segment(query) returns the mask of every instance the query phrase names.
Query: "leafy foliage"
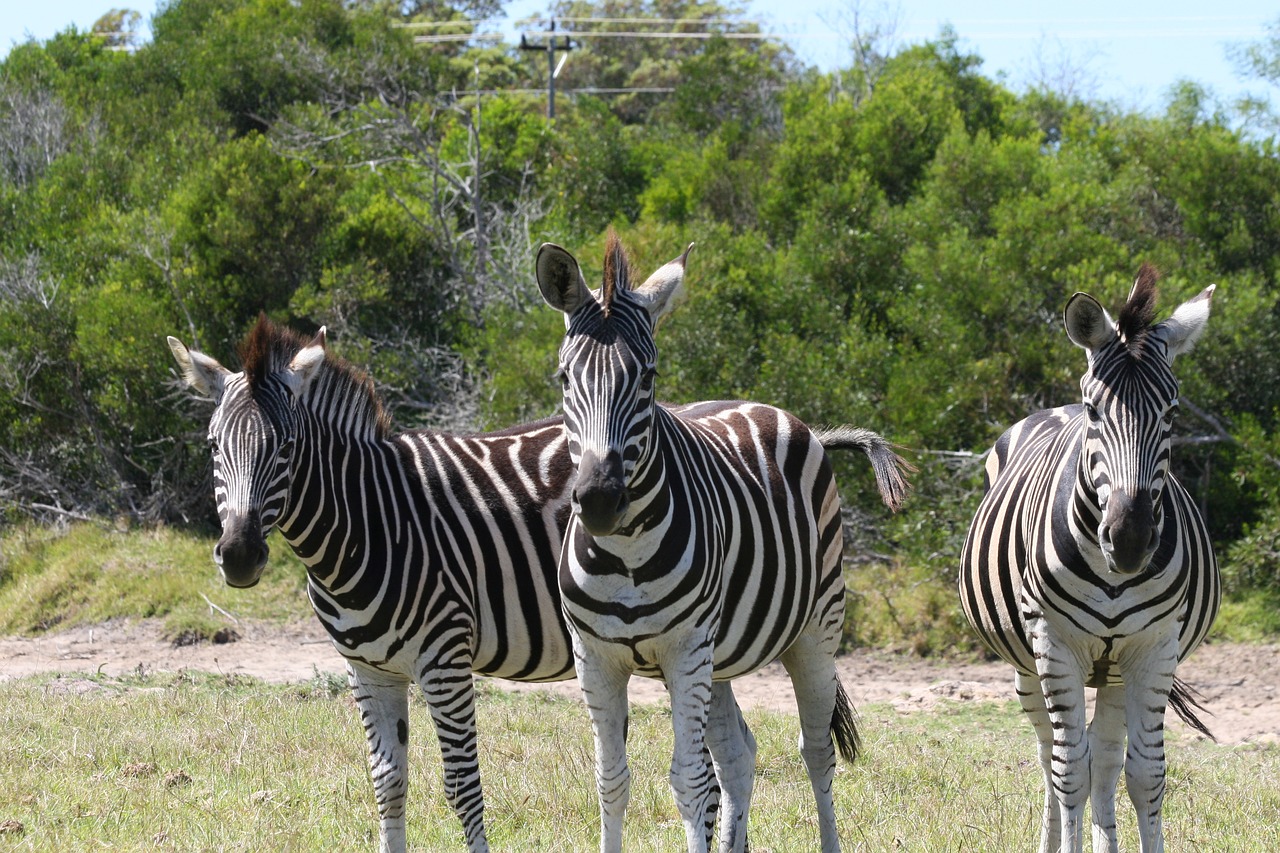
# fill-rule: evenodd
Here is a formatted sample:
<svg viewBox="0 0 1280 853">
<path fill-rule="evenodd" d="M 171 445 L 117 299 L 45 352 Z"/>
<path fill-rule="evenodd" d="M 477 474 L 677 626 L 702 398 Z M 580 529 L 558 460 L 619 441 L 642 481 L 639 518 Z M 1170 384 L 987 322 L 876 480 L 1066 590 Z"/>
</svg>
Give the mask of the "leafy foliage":
<svg viewBox="0 0 1280 853">
<path fill-rule="evenodd" d="M 662 329 L 661 395 L 672 402 L 741 396 L 781 404 L 813 423 L 859 422 L 889 435 L 922 468 L 911 507 L 885 524 L 863 468 L 839 461 L 858 553 L 890 556 L 887 573 L 946 585 L 981 484 L 977 457 L 1003 429 L 1035 408 L 1074 401 L 1083 358 L 1061 331 L 1060 309 L 1076 289 L 1116 305 L 1144 259 L 1164 270 L 1164 309 L 1217 282 L 1210 334 L 1178 367 L 1184 401 L 1175 468 L 1203 505 L 1234 589 L 1280 586 L 1276 427 L 1280 405 L 1280 162 L 1272 139 L 1238 128 L 1189 81 L 1175 91 L 1164 114 L 1135 114 L 1044 87 L 1017 93 L 981 74 L 981 57 L 961 52 L 956 32 L 890 52 L 864 44 L 857 67 L 819 74 L 768 42 L 731 38 L 754 30 L 738 5 L 697 0 L 559 2 L 560 30 L 582 33 L 558 83 L 563 99 L 554 123 L 527 89 L 545 86 L 545 58 L 513 46 L 417 45 L 400 23 L 494 12 L 496 4 L 246 0 L 170 0 L 153 19 L 151 42 L 123 52 L 104 34 L 69 32 L 14 48 L 0 66 L 0 500 L 8 517 L 120 513 L 147 520 L 208 522 L 211 490 L 198 432 L 206 409 L 177 388 L 162 337 L 171 333 L 231 364 L 236 341 L 260 311 L 308 332 L 326 324 L 334 349 L 372 371 L 400 426 L 494 427 L 552 412 L 558 317 L 542 308 L 532 281 L 532 256 L 542 239 L 562 243 L 593 270 L 606 226 L 620 227 L 640 269 L 652 269 L 692 243 L 689 304 Z M 588 37 L 637 16 L 713 38 L 637 39 Z M 1239 53 L 1262 80 L 1274 81 L 1275 35 Z M 648 89 L 644 92 L 575 94 L 582 87 Z"/>
</svg>

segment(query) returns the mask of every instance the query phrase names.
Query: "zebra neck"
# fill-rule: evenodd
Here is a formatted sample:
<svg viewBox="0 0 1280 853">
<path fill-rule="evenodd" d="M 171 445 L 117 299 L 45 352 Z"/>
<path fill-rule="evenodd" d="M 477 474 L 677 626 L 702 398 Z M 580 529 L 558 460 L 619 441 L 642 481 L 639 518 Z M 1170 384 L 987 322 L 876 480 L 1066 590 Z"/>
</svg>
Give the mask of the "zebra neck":
<svg viewBox="0 0 1280 853">
<path fill-rule="evenodd" d="M 390 467 L 387 442 L 366 437 L 354 437 L 332 429 L 330 425 L 308 420 L 298 428 L 288 497 L 278 525 L 282 535 L 307 568 L 312 583 L 331 593 L 346 591 L 362 576 L 372 554 L 370 532 L 385 527 L 373 517 L 379 503 L 377 498 Z"/>
<path fill-rule="evenodd" d="M 598 547 L 629 564 L 648 561 L 648 555 L 665 540 L 673 536 L 682 536 L 689 526 L 673 516 L 673 481 L 669 473 L 680 465 L 677 450 L 683 436 L 678 434 L 678 423 L 659 407 L 645 455 L 638 460 L 632 472 L 629 487 L 630 509 L 619 530 L 610 536 L 595 538 Z"/>
<path fill-rule="evenodd" d="M 1090 476 L 1088 455 L 1084 443 L 1084 431 L 1068 429 L 1063 434 L 1076 433 L 1065 471 L 1065 481 L 1059 484 L 1052 511 L 1058 517 L 1052 526 L 1055 531 L 1066 532 L 1074 543 L 1076 549 L 1089 565 L 1105 570 L 1105 561 L 1102 555 L 1098 535 L 1102 514 L 1097 493 Z M 1061 553 L 1066 542 L 1059 541 L 1058 548 Z"/>
</svg>

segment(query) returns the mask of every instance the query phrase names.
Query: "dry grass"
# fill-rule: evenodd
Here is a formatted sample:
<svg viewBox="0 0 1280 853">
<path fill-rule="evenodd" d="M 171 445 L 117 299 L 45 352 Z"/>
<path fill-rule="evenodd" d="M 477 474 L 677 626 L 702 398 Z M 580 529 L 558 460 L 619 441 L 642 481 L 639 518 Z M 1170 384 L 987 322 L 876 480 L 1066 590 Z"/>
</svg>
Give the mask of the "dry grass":
<svg viewBox="0 0 1280 853">
<path fill-rule="evenodd" d="M 376 812 L 365 768 L 363 737 L 352 703 L 331 678 L 285 687 L 236 678 L 183 674 L 123 680 L 74 677 L 29 679 L 0 684 L 0 721 L 6 734 L 0 754 L 0 849 L 62 850 L 98 847 L 198 850 L 355 850 L 376 848 Z M 865 757 L 837 778 L 837 806 L 846 850 L 995 851 L 1032 849 L 1038 836 L 1040 781 L 1030 732 L 1012 703 L 978 703 L 926 715 L 903 716 L 884 706 L 862 709 Z M 481 752 L 490 840 L 496 850 L 596 850 L 598 836 L 589 724 L 580 703 L 538 694 L 511 695 L 485 686 L 480 699 Z M 1280 849 L 1280 748 L 1228 748 L 1188 741 L 1174 744 L 1165 828 L 1170 849 L 1260 851 Z M 808 784 L 795 749 L 796 723 L 790 716 L 755 712 L 747 714 L 760 745 L 750 834 L 755 851 L 812 850 L 817 839 Z M 669 717 L 660 706 L 636 708 L 630 734 L 634 791 L 627 821 L 627 850 L 681 849 L 684 837 L 666 782 L 670 745 Z M 461 850 L 461 830 L 439 794 L 439 760 L 425 707 L 414 703 L 408 836 L 413 850 Z M 1122 846 L 1137 849 L 1131 819 L 1122 809 Z"/>
</svg>

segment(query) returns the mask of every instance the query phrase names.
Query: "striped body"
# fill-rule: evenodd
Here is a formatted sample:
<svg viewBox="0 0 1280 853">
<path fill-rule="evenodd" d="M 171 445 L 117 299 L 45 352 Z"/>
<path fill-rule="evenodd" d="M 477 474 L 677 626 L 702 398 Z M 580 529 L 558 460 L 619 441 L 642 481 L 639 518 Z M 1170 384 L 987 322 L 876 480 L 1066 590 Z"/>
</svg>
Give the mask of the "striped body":
<svg viewBox="0 0 1280 853">
<path fill-rule="evenodd" d="M 267 559 L 266 533 L 275 525 L 308 568 L 308 594 L 316 614 L 344 658 L 367 735 L 384 852 L 405 850 L 404 804 L 407 780 L 407 686 L 416 682 L 424 692 L 443 752 L 445 794 L 463 824 L 469 850 L 487 850 L 477 754 L 472 672 L 524 681 L 562 680 L 574 675 L 569 638 L 563 620 L 555 569 L 569 512 L 571 470 L 563 424 L 559 418 L 483 435 L 457 436 L 421 431 L 392 434 L 368 382 L 348 366 L 324 355 L 323 333 L 311 344 L 262 320 L 246 344 L 246 371 L 237 374 L 169 339 L 189 382 L 218 401 L 208 430 L 214 450 L 215 494 L 224 531 L 214 555 L 229 585 L 255 585 Z"/>
<path fill-rule="evenodd" d="M 1220 594 L 1216 564 L 1200 514 L 1186 490 L 1171 476 L 1163 494 L 1162 512 L 1167 517 L 1150 570 L 1123 578 L 1108 570 L 1095 542 L 1100 513 L 1086 477 L 1080 475 L 1086 418 L 1082 404 L 1037 412 L 1008 430 L 993 447 L 986 464 L 987 493 L 975 517 L 966 543 L 961 588 L 965 613 L 989 648 L 1024 674 L 1036 673 L 1035 659 L 1021 614 L 1025 607 L 1067 614 L 1092 650 L 1087 687 L 1123 684 L 1115 661 L 1127 637 L 1140 636 L 1152 625 L 1172 622 L 1178 639 L 1178 660 L 1182 660 L 1203 641 L 1215 617 Z M 998 584 L 987 579 L 990 572 L 998 572 Z"/>
<path fill-rule="evenodd" d="M 452 664 L 476 673 L 521 681 L 557 681 L 572 675 L 553 570 L 568 514 L 568 475 L 562 422 L 556 419 L 492 434 L 459 437 L 425 432 L 401 433 L 382 443 L 339 447 L 327 441 L 311 441 L 313 423 L 300 430 L 293 481 L 279 524 L 281 534 L 308 567 L 308 592 L 316 614 L 346 659 L 418 678 L 423 670 Z"/>
<path fill-rule="evenodd" d="M 731 769 L 732 778 L 721 778 L 722 850 L 744 849 L 755 749 L 727 683 L 781 657 L 798 690 L 808 767 L 819 796 L 825 849 L 833 849 L 835 810 L 825 811 L 836 764 L 831 733 L 838 693 L 833 660 L 843 628 L 845 588 L 841 571 L 842 535 L 839 500 L 828 459 L 816 436 L 783 411 L 751 403 L 705 403 L 679 410 L 656 410 L 652 452 L 634 474 L 632 508 L 622 533 L 595 537 L 576 518 L 570 525 L 559 574 L 566 617 L 572 632 L 580 682 L 599 733 L 626 722 L 626 680 L 633 674 L 664 679 L 668 685 L 677 735 L 671 776 L 691 850 L 704 850 L 712 833 L 712 781 L 696 758 L 707 741 L 718 765 Z M 616 850 L 626 803 L 625 744 L 615 735 L 612 747 L 598 744 L 597 769 L 604 819 L 601 849 Z"/>
<path fill-rule="evenodd" d="M 1018 696 L 1037 733 L 1046 787 L 1041 850 L 1081 850 L 1085 802 L 1091 801 L 1094 850 L 1117 850 L 1114 800 L 1119 774 L 1124 770 L 1144 852 L 1163 849 L 1161 812 L 1165 781 L 1163 722 L 1167 704 L 1199 728 L 1187 691 L 1175 677 L 1176 666 L 1204 639 L 1217 613 L 1220 595 L 1218 570 L 1203 521 L 1186 490 L 1168 472 L 1173 417 L 1179 389 L 1171 369 L 1174 356 L 1189 349 L 1207 321 L 1210 290 L 1180 307 L 1169 321 L 1152 326 L 1155 274 L 1145 267 L 1117 323 L 1092 298 L 1079 294 L 1067 305 L 1068 334 L 1089 353 L 1089 369 L 1081 381 L 1083 403 L 1034 413 L 1008 430 L 993 447 L 986 466 L 987 490 L 971 525 L 962 554 L 958 588 L 966 615 L 988 648 L 1014 666 Z M 1097 688 L 1094 717 L 1086 721 L 1085 687 Z"/>
<path fill-rule="evenodd" d="M 626 534 L 594 537 L 580 524 L 573 524 L 559 574 L 566 615 L 578 632 L 627 649 L 634 674 L 660 678 L 663 674 L 653 650 L 679 632 L 712 636 L 711 662 L 716 680 L 737 679 L 777 659 L 806 628 L 839 638 L 843 623 L 845 588 L 840 566 L 843 543 L 839 498 L 829 460 L 816 435 L 794 417 L 770 406 L 745 402 L 705 402 L 682 407 L 656 409 L 651 452 L 636 469 L 629 489 L 635 494 Z"/>
<path fill-rule="evenodd" d="M 624 250 L 611 234 L 605 262 L 605 283 L 598 296 L 587 289 L 575 260 L 565 250 L 547 243 L 538 254 L 538 281 L 546 300 L 566 315 L 567 332 L 559 354 L 566 428 L 575 467 L 574 508 L 560 564 L 560 582 L 581 685 L 595 733 L 602 852 L 619 851 L 630 782 L 626 759 L 627 683 L 632 673 L 664 679 L 671 697 L 675 742 L 670 779 L 691 851 L 706 851 L 713 835 L 712 782 L 700 755 L 709 748 L 720 784 L 720 849 L 744 850 L 756 745 L 738 709 L 728 681 L 780 659 L 795 686 L 802 731 L 801 751 L 816 799 L 823 851 L 839 849 L 832 795 L 836 746 L 851 760 L 856 749 L 855 720 L 833 665 L 845 618 L 840 502 L 821 437 L 784 411 L 751 402 L 709 402 L 668 409 L 655 403 L 656 324 L 678 302 L 686 256 L 666 265 L 633 291 Z M 884 489 L 902 490 L 898 462 L 879 436 L 864 432 L 848 444 L 871 455 Z"/>
</svg>

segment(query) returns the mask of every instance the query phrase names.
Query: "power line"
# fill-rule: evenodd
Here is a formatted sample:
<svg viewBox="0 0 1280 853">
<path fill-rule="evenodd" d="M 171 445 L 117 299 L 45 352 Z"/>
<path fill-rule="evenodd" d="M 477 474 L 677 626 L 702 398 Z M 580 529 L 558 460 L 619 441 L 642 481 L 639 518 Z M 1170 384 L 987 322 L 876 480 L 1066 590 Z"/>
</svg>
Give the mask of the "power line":
<svg viewBox="0 0 1280 853">
<path fill-rule="evenodd" d="M 574 30 L 571 35 L 575 38 L 637 38 L 696 39 L 707 40 L 717 38 L 744 40 L 756 40 L 779 39 L 790 37 L 779 34 L 767 33 L 724 32 L 680 32 L 670 31 L 666 32 L 644 31 L 588 31 Z"/>
<path fill-rule="evenodd" d="M 575 46 L 567 35 L 562 42 L 557 40 L 555 30 L 555 21 L 551 21 L 549 30 L 540 34 L 546 41 L 542 44 L 536 44 L 529 41 L 526 34 L 521 34 L 519 49 L 525 51 L 546 51 L 548 59 L 547 94 L 548 100 L 547 114 L 549 119 L 555 119 L 555 79 L 559 72 L 564 60 L 568 58 L 568 54 Z M 555 64 L 555 55 L 557 51 L 564 52 L 560 65 Z"/>
<path fill-rule="evenodd" d="M 761 26 L 760 22 L 731 19 L 699 19 L 632 17 L 609 18 L 593 17 L 566 17 L 556 16 L 545 19 L 535 17 L 528 19 L 531 23 L 544 21 L 566 23 L 586 23 L 607 25 L 624 24 L 650 24 L 704 26 Z M 395 26 L 412 29 L 457 26 L 483 26 L 492 22 L 487 20 L 450 20 L 448 21 L 427 21 L 397 22 Z"/>
<path fill-rule="evenodd" d="M 694 32 L 616 31 L 588 31 L 574 30 L 564 34 L 575 39 L 610 38 L 674 39 L 708 40 L 716 38 L 723 38 L 727 40 L 781 40 L 797 37 L 786 34 L 764 33 Z M 423 35 L 413 37 L 414 42 L 423 44 L 474 41 L 503 41 L 503 36 L 499 33 L 455 34 Z M 544 32 L 526 32 L 521 33 L 522 40 L 529 36 L 544 36 Z M 829 36 L 819 35 L 824 38 Z"/>
</svg>

